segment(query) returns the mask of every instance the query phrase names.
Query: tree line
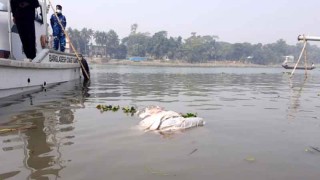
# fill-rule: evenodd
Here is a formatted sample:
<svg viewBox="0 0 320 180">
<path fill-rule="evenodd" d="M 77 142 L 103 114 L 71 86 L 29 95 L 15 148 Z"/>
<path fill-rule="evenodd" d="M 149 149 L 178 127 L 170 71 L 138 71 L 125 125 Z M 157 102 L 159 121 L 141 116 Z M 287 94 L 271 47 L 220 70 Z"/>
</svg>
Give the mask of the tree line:
<svg viewBox="0 0 320 180">
<path fill-rule="evenodd" d="M 86 28 L 80 30 L 68 28 L 68 32 L 74 46 L 80 53 L 87 55 L 100 55 L 112 59 L 125 59 L 129 57 L 147 57 L 148 59 L 169 60 L 182 60 L 193 63 L 216 61 L 238 61 L 244 63 L 249 63 L 266 65 L 271 64 L 278 64 L 283 62 L 285 56 L 291 55 L 298 59 L 303 46 L 300 42 L 295 45 L 288 45 L 282 38 L 274 43 L 267 44 L 257 43 L 259 44 L 243 43 L 231 43 L 220 41 L 218 36 L 214 35 L 207 35 L 203 36 L 199 35 L 195 32 L 191 33 L 190 37 L 184 39 L 180 36 L 176 37 L 168 37 L 167 31 L 161 31 L 157 32 L 152 35 L 146 32 L 137 32 L 138 25 L 133 23 L 130 34 L 126 37 L 120 40 L 117 33 L 113 30 L 107 32 L 103 31 L 96 31 Z M 308 55 L 308 60 L 319 64 L 320 48 L 315 45 L 307 44 Z M 98 49 L 101 51 L 96 51 Z"/>
</svg>

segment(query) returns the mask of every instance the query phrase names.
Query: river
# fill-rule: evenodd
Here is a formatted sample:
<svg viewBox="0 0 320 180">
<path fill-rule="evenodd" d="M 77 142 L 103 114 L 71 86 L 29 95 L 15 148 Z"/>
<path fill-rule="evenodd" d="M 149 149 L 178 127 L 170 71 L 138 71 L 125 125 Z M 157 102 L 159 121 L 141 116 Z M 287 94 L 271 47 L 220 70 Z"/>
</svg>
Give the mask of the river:
<svg viewBox="0 0 320 180">
<path fill-rule="evenodd" d="M 292 79 L 289 78 L 288 71 L 281 68 L 227 68 L 193 67 L 172 67 L 97 65 L 91 65 L 91 84 L 84 85 L 79 81 L 63 83 L 32 94 L 0 99 L 0 130 L 14 128 L 19 130 L 0 134 L 0 179 L 78 179 L 151 180 L 163 179 L 178 180 L 208 179 L 225 180 L 267 180 L 282 179 L 299 180 L 303 179 L 318 180 L 320 176 L 320 131 L 320 69 L 308 71 L 308 79 L 304 78 L 304 71 L 298 71 Z M 101 112 L 95 107 L 100 104 L 105 105 L 133 106 L 140 109 L 149 105 L 157 105 L 169 110 L 185 113 L 195 113 L 206 121 L 205 126 L 171 134 L 164 134 L 153 132 L 144 132 L 137 128 L 139 121 L 138 117 L 121 112 Z"/>
</svg>

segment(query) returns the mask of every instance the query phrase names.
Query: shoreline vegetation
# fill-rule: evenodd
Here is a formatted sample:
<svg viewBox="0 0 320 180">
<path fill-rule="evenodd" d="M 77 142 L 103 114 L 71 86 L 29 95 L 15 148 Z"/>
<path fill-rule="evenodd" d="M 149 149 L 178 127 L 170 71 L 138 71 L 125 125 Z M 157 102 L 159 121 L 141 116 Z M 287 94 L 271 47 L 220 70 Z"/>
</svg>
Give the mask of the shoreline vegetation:
<svg viewBox="0 0 320 180">
<path fill-rule="evenodd" d="M 143 66 L 160 66 L 167 67 L 165 66 L 182 67 L 255 67 L 259 68 L 268 67 L 281 67 L 281 63 L 280 65 L 262 65 L 249 63 L 245 62 L 235 61 L 221 61 L 203 62 L 191 63 L 186 61 L 180 60 L 173 60 L 175 61 L 169 60 L 152 60 L 138 61 L 134 61 L 123 59 L 124 60 L 113 59 L 109 60 L 105 58 L 88 58 L 89 62 L 93 64 L 97 64 L 118 65 L 122 65 Z"/>
<path fill-rule="evenodd" d="M 304 43 L 298 42 L 294 45 L 287 44 L 285 40 L 280 39 L 273 43 L 268 44 L 243 42 L 234 43 L 226 42 L 217 35 L 201 35 L 196 32 L 191 32 L 189 37 L 182 38 L 182 36 L 174 37 L 169 36 L 167 31 L 163 30 L 152 34 L 147 32 L 138 32 L 138 24 L 132 24 L 130 33 L 126 37 L 120 38 L 114 30 L 104 31 L 95 31 L 89 28 L 84 28 L 80 30 L 69 28 L 68 32 L 78 52 L 88 57 L 95 57 L 111 59 L 117 59 L 116 63 L 111 60 L 106 63 L 141 65 L 150 65 L 150 61 L 142 62 L 127 62 L 122 59 L 139 57 L 156 59 L 151 64 L 158 64 L 158 60 L 165 59 L 175 60 L 172 62 L 163 61 L 158 65 L 207 66 L 229 66 L 236 67 L 240 66 L 267 67 L 273 66 L 277 67 L 283 63 L 285 59 L 289 58 L 296 61 L 300 54 Z M 308 54 L 308 61 L 319 65 L 320 49 L 317 45 L 307 44 Z M 240 61 L 238 64 L 233 61 Z M 176 61 L 177 60 L 186 60 L 184 61 Z"/>
</svg>

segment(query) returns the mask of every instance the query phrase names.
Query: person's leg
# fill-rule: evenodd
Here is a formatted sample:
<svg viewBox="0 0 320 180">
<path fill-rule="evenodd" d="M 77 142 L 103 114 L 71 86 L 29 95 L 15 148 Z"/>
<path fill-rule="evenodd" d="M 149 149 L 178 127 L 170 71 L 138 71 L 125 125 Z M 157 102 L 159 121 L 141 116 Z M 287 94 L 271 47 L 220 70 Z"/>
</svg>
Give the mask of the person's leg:
<svg viewBox="0 0 320 180">
<path fill-rule="evenodd" d="M 32 24 L 30 21 L 30 25 L 29 23 L 28 28 L 29 26 L 28 31 L 29 32 L 27 37 L 29 46 L 28 47 L 28 51 L 27 49 L 28 53 L 29 59 L 34 59 L 36 56 L 36 40 L 35 29 L 34 20 L 32 20 Z"/>
<path fill-rule="evenodd" d="M 53 43 L 53 48 L 54 50 L 58 50 L 59 48 L 59 37 L 57 36 L 52 37 L 54 38 Z"/>
<path fill-rule="evenodd" d="M 16 21 L 16 23 L 19 34 L 23 47 L 24 52 L 27 58 L 32 59 L 34 59 L 36 56 L 36 48 L 35 35 L 35 31 L 34 20 L 32 19 L 23 19 L 25 20 L 20 20 Z"/>
<path fill-rule="evenodd" d="M 66 37 L 65 36 L 61 36 L 60 39 L 60 50 L 61 52 L 65 52 L 66 41 Z"/>
</svg>

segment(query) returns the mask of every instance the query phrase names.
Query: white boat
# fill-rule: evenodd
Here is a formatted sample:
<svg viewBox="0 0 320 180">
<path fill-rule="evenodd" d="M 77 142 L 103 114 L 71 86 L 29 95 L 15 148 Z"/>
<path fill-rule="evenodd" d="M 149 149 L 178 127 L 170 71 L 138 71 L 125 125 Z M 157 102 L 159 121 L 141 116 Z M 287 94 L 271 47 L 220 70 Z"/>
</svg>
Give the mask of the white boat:
<svg viewBox="0 0 320 180">
<path fill-rule="evenodd" d="M 302 65 L 298 66 L 297 64 L 297 67 L 295 62 L 294 64 L 294 57 L 292 56 L 285 56 L 285 60 L 282 64 L 282 67 L 286 69 L 290 69 L 305 70 L 312 70 L 316 68 L 314 64 L 312 62 L 311 66 L 300 66 Z"/>
<path fill-rule="evenodd" d="M 75 54 L 64 52 L 60 52 L 50 49 L 51 45 L 48 41 L 50 35 L 48 31 L 50 27 L 47 22 L 47 15 L 49 11 L 46 0 L 39 0 L 40 6 L 36 10 L 36 18 L 35 22 L 36 36 L 36 43 L 37 53 L 36 58 L 31 61 L 27 59 L 23 51 L 19 35 L 11 17 L 10 2 L 9 0 L 0 0 L 0 98 L 1 98 L 31 91 L 38 90 L 46 86 L 69 81 L 81 78 L 80 65 Z"/>
</svg>

